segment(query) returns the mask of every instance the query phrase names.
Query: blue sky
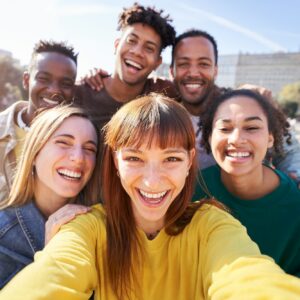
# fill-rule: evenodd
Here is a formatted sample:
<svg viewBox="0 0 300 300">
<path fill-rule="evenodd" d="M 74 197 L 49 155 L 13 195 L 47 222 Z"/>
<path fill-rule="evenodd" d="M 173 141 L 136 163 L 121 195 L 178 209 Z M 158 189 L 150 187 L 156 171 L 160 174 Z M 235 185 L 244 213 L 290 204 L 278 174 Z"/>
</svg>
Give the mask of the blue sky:
<svg viewBox="0 0 300 300">
<path fill-rule="evenodd" d="M 120 0 L 20 0 L 0 0 L 0 49 L 4 49 L 12 52 L 15 58 L 20 59 L 22 64 L 28 63 L 34 43 L 40 39 L 65 40 L 72 44 L 79 53 L 79 75 L 85 74 L 90 68 L 100 66 L 111 72 L 114 64 L 113 44 L 119 34 L 116 30 L 118 15 L 122 8 L 130 6 L 134 1 Z M 218 42 L 220 54 L 253 53 L 267 53 L 279 51 L 287 51 L 291 52 L 300 51 L 300 0 L 292 0 L 278 1 L 274 0 L 189 0 L 179 1 L 169 0 L 151 1 L 141 0 L 140 3 L 144 5 L 154 5 L 170 14 L 177 33 L 181 33 L 187 29 L 194 28 L 205 30 L 212 34 Z M 168 48 L 163 55 L 164 61 L 170 63 L 170 52 Z"/>
</svg>

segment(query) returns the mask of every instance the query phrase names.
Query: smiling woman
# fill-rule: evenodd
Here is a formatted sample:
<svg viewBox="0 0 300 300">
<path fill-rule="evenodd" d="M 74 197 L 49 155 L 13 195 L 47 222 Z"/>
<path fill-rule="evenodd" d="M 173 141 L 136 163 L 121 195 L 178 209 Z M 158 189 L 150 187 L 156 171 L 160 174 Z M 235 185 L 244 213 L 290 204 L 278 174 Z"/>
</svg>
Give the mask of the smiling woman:
<svg viewBox="0 0 300 300">
<path fill-rule="evenodd" d="M 68 203 L 74 203 L 88 205 L 95 203 L 99 198 L 99 192 L 97 188 L 97 167 L 95 171 L 98 139 L 96 128 L 82 109 L 74 107 L 56 107 L 41 113 L 34 121 L 26 138 L 22 154 L 18 163 L 15 177 L 9 197 L 1 203 L 0 218 L 0 289 L 4 286 L 14 275 L 31 262 L 36 251 L 40 250 L 44 247 L 45 223 L 50 216 Z M 87 212 L 87 207 L 80 205 L 77 209 L 77 213 Z"/>
<path fill-rule="evenodd" d="M 105 127 L 105 150 L 102 168 L 104 205 L 97 205 L 92 212 L 78 217 L 62 228 L 41 253 L 36 256 L 35 262 L 27 267 L 14 278 L 0 293 L 0 299 L 17 299 L 22 292 L 22 299 L 88 299 L 94 291 L 94 299 L 129 299 L 133 300 L 174 299 L 241 299 L 245 294 L 252 299 L 271 298 L 276 295 L 281 299 L 296 299 L 300 292 L 300 283 L 298 279 L 285 274 L 271 259 L 261 255 L 257 246 L 248 236 L 244 227 L 236 220 L 224 211 L 216 207 L 217 201 L 190 203 L 197 171 L 195 156 L 195 139 L 193 127 L 187 112 L 181 105 L 173 100 L 157 94 L 152 94 L 130 102 L 122 107 Z"/>
<path fill-rule="evenodd" d="M 203 143 L 208 151 L 211 151 L 218 165 L 205 169 L 202 173 L 209 191 L 205 191 L 198 187 L 196 193 L 195 199 L 202 198 L 205 194 L 209 197 L 212 195 L 228 207 L 247 229 L 250 236 L 258 245 L 262 253 L 271 256 L 288 273 L 300 277 L 300 242 L 299 238 L 300 230 L 300 191 L 292 180 L 285 174 L 262 163 L 267 155 L 272 157 L 274 153 L 284 155 L 282 146 L 284 137 L 288 135 L 285 116 L 264 97 L 249 90 L 237 90 L 225 94 L 212 104 L 203 120 Z"/>
</svg>

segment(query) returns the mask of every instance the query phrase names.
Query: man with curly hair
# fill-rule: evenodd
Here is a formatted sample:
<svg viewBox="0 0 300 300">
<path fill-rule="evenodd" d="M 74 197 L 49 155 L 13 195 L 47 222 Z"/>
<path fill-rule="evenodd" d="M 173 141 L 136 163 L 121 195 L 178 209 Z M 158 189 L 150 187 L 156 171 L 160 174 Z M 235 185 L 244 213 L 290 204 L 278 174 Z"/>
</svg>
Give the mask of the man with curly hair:
<svg viewBox="0 0 300 300">
<path fill-rule="evenodd" d="M 118 24 L 118 28 L 121 32 L 121 36 L 115 41 L 115 67 L 112 75 L 102 79 L 104 87 L 100 90 L 93 90 L 87 85 L 78 87 L 76 94 L 76 101 L 85 107 L 90 109 L 99 127 L 102 128 L 111 118 L 114 113 L 124 104 L 140 95 L 152 92 L 161 92 L 172 97 L 176 95 L 175 90 L 171 82 L 165 80 L 159 79 L 148 78 L 149 74 L 157 68 L 162 63 L 161 53 L 167 46 L 173 45 L 175 38 L 175 31 L 171 24 L 171 20 L 168 15 L 163 17 L 163 11 L 152 7 L 145 7 L 136 3 L 128 8 L 124 8 L 119 17 Z M 97 76 L 93 77 L 96 81 Z"/>
<path fill-rule="evenodd" d="M 52 41 L 39 41 L 34 48 L 28 70 L 23 73 L 23 86 L 28 92 L 29 97 L 27 101 L 18 101 L 0 113 L 0 201 L 7 197 L 9 192 L 13 176 L 13 171 L 17 159 L 21 153 L 21 146 L 27 131 L 29 130 L 30 124 L 39 109 L 47 107 L 55 106 L 63 102 L 69 103 L 73 100 L 75 82 L 77 73 L 77 54 L 74 53 L 74 49 L 64 43 L 59 43 Z"/>
</svg>

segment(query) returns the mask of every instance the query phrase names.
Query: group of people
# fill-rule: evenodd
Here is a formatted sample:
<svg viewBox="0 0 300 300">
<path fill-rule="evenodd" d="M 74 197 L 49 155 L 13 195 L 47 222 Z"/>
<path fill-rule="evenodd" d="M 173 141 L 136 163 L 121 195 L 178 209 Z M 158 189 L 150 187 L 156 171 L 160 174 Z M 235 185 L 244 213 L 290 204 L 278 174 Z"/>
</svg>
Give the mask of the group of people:
<svg viewBox="0 0 300 300">
<path fill-rule="evenodd" d="M 266 90 L 255 87 L 231 90 L 215 86 L 218 67 L 218 50 L 216 41 L 209 33 L 194 29 L 177 36 L 169 18 L 161 11 L 135 3 L 132 7 L 123 9 L 117 22 L 122 35 L 115 42 L 115 69 L 110 77 L 99 72 L 87 80 L 88 84 L 75 85 L 77 57 L 73 48 L 63 43 L 40 41 L 35 47 L 28 69 L 24 74 L 23 82 L 30 95 L 28 101 L 19 101 L 0 114 L 0 289 L 0 299 L 146 299 L 299 299 L 300 292 L 300 242 L 298 238 L 300 230 L 300 193 L 294 171 L 300 168 L 300 147 L 289 127 L 284 115 L 272 101 Z M 168 46 L 172 46 L 171 80 L 147 78 L 161 63 L 161 51 Z"/>
</svg>

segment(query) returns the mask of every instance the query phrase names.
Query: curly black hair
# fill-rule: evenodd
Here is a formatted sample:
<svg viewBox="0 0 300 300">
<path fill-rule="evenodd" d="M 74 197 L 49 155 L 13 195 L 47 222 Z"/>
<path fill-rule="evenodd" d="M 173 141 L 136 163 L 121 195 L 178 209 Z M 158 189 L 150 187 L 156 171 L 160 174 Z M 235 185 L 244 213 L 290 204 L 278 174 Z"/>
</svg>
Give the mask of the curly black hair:
<svg viewBox="0 0 300 300">
<path fill-rule="evenodd" d="M 135 1 L 134 5 L 128 8 L 123 8 L 123 12 L 119 15 L 118 26 L 117 30 L 123 30 L 126 26 L 131 25 L 135 23 L 140 23 L 145 24 L 153 28 L 157 34 L 161 37 L 161 51 L 167 47 L 174 44 L 176 33 L 174 27 L 170 24 L 172 20 L 169 15 L 163 16 L 163 10 L 158 10 L 154 7 L 145 7 L 136 2 Z"/>
<path fill-rule="evenodd" d="M 274 144 L 266 159 L 271 159 L 275 153 L 278 155 L 284 155 L 283 144 L 285 137 L 287 143 L 291 145 L 291 134 L 289 133 L 290 125 L 287 120 L 286 116 L 280 108 L 275 106 L 271 101 L 257 92 L 252 90 L 244 89 L 237 89 L 228 91 L 222 94 L 212 102 L 205 113 L 201 118 L 202 136 L 201 144 L 209 154 L 211 150 L 209 139 L 212 133 L 213 128 L 213 120 L 216 112 L 219 106 L 224 102 L 234 97 L 244 96 L 252 99 L 257 102 L 264 112 L 265 116 L 267 117 L 268 127 L 269 132 L 273 135 L 274 139 Z"/>
<path fill-rule="evenodd" d="M 75 53 L 74 49 L 72 46 L 68 46 L 66 42 L 57 42 L 50 40 L 49 41 L 45 40 L 40 40 L 35 44 L 31 58 L 30 64 L 29 66 L 31 67 L 35 58 L 37 54 L 47 52 L 52 52 L 59 53 L 68 57 L 72 60 L 73 60 L 77 67 L 77 59 L 78 53 Z"/>
</svg>

